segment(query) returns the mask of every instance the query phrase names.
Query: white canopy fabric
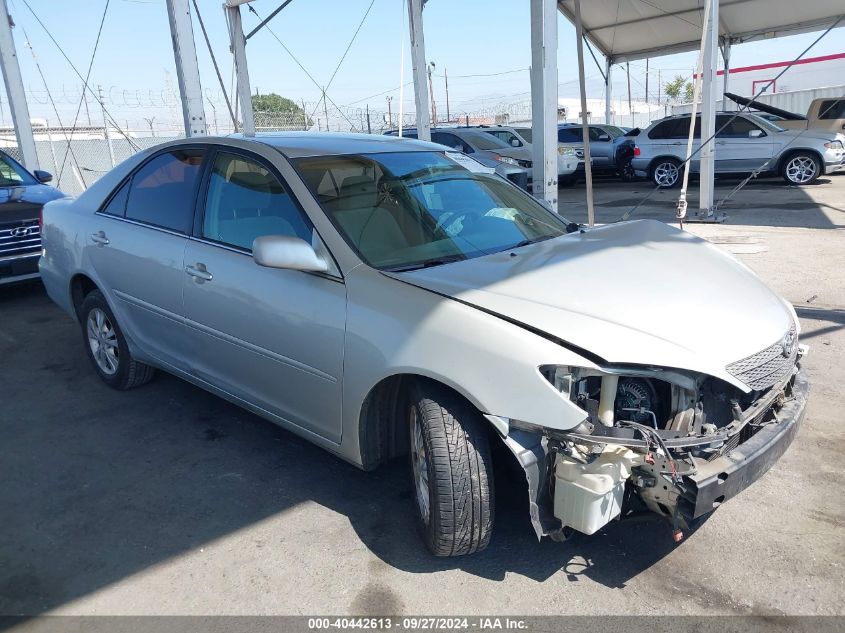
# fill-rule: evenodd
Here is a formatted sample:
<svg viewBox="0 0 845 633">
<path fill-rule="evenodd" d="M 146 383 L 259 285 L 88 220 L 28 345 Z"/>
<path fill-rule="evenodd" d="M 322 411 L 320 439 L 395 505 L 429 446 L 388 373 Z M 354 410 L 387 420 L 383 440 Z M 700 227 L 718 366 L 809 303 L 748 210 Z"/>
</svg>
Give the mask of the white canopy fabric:
<svg viewBox="0 0 845 633">
<path fill-rule="evenodd" d="M 589 0 L 581 3 L 581 14 L 585 37 L 603 54 L 617 62 L 699 49 L 705 0 Z M 719 3 L 719 26 L 720 38 L 730 38 L 733 43 L 737 43 L 823 29 L 829 26 L 845 11 L 845 1 L 837 0 L 722 0 Z M 574 23 L 574 0 L 558 0 L 558 8 Z"/>
</svg>

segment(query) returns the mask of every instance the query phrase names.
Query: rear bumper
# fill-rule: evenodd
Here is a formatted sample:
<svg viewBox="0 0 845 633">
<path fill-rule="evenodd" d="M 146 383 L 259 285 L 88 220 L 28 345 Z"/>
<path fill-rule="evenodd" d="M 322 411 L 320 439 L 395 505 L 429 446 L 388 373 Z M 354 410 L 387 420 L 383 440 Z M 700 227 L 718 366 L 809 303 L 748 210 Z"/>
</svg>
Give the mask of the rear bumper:
<svg viewBox="0 0 845 633">
<path fill-rule="evenodd" d="M 38 261 L 41 253 L 36 253 L 23 256 L 9 258 L 5 258 L 0 257 L 0 285 L 29 280 L 38 278 L 39 274 Z"/>
<path fill-rule="evenodd" d="M 789 400 L 777 412 L 778 421 L 762 428 L 755 435 L 728 454 L 710 462 L 698 463 L 698 471 L 694 476 L 684 476 L 683 487 L 684 491 L 678 502 L 678 512 L 688 523 L 712 511 L 725 501 L 737 495 L 767 472 L 791 444 L 804 417 L 810 386 L 802 371 L 795 376 Z"/>
</svg>

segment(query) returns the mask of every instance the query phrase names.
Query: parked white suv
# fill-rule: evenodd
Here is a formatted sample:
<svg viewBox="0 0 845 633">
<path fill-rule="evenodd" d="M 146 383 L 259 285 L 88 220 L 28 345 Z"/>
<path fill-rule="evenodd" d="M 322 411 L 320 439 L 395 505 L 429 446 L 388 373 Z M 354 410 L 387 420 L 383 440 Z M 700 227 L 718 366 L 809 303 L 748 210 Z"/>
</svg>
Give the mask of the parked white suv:
<svg viewBox="0 0 845 633">
<path fill-rule="evenodd" d="M 845 151 L 843 147 L 843 135 L 829 132 L 786 130 L 754 114 L 718 113 L 716 119 L 715 158 L 715 173 L 748 173 L 761 168 L 768 174 L 780 174 L 790 185 L 810 184 L 824 174 L 829 174 L 845 166 Z M 681 177 L 681 167 L 686 156 L 690 114 L 669 117 L 655 122 L 637 136 L 632 165 L 637 175 L 650 177 L 656 185 L 669 188 L 679 184 Z M 695 153 L 700 146 L 700 115 L 696 121 L 691 167 L 693 173 L 699 171 L 699 154 Z"/>
</svg>

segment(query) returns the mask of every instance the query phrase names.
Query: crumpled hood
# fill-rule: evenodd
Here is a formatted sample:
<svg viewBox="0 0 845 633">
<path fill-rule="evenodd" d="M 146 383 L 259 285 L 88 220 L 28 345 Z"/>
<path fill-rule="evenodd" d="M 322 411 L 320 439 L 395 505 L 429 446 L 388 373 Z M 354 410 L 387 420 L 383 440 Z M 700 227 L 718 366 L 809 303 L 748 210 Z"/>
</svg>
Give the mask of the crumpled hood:
<svg viewBox="0 0 845 633">
<path fill-rule="evenodd" d="M 780 340 L 793 323 L 792 311 L 782 299 L 768 288 L 751 270 L 711 243 L 657 221 L 639 220 L 600 227 L 492 255 L 396 275 L 400 279 L 540 330 L 589 351 L 610 363 L 633 363 L 694 370 L 735 382 L 725 371 L 725 365 L 756 353 Z"/>
</svg>

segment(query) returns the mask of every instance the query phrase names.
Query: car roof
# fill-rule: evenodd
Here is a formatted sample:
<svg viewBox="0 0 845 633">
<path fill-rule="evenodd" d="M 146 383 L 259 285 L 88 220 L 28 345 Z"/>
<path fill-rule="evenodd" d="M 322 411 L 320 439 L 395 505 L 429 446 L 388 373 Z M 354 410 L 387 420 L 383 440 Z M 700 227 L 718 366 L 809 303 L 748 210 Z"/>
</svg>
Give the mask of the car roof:
<svg viewBox="0 0 845 633">
<path fill-rule="evenodd" d="M 388 152 L 443 151 L 442 145 L 418 140 L 387 135 L 351 133 L 294 131 L 295 132 L 280 132 L 260 133 L 253 136 L 245 136 L 241 134 L 235 134 L 225 138 L 237 138 L 244 141 L 261 143 L 273 147 L 288 158 L 294 158 L 333 155 L 381 153 Z"/>
</svg>

